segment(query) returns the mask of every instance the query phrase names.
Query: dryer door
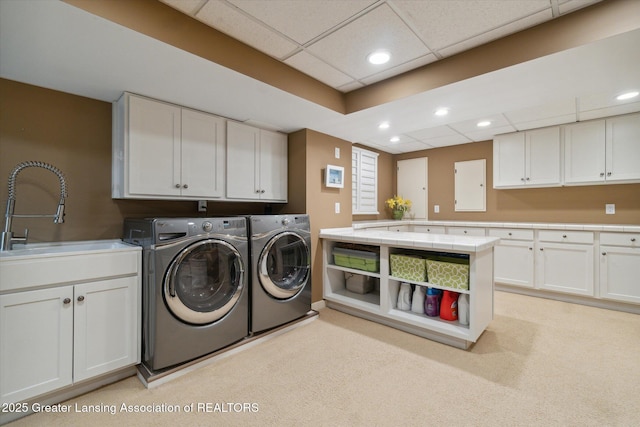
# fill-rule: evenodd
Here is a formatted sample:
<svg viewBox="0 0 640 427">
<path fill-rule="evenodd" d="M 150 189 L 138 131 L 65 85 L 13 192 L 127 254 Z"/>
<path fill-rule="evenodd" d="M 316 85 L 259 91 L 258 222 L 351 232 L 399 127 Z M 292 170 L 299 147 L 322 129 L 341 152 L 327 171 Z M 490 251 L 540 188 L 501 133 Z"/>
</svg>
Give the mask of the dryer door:
<svg viewBox="0 0 640 427">
<path fill-rule="evenodd" d="M 264 290 L 273 297 L 279 299 L 288 299 L 297 295 L 308 282 L 310 273 L 310 257 L 309 246 L 303 237 L 293 232 L 284 232 L 275 236 L 267 242 L 260 256 L 257 267 L 259 280 Z"/>
<path fill-rule="evenodd" d="M 239 299 L 244 287 L 244 266 L 240 253 L 231 245 L 223 241 L 214 239 L 207 239 L 195 243 L 185 248 L 174 258 L 165 275 L 164 284 L 164 292 L 165 300 L 171 312 L 178 318 L 188 323 L 201 325 L 214 322 L 222 318 L 231 311 Z"/>
</svg>

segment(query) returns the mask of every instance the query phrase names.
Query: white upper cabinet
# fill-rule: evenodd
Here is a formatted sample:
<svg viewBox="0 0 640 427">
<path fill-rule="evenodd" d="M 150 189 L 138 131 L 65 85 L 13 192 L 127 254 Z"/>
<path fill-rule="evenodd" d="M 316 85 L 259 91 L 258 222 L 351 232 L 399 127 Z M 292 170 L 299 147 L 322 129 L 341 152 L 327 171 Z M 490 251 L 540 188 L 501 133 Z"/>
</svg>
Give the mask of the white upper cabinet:
<svg viewBox="0 0 640 427">
<path fill-rule="evenodd" d="M 287 202 L 287 136 L 283 134 L 260 129 L 240 123 L 228 121 L 227 126 L 227 189 L 226 198 L 231 199 Z"/>
<path fill-rule="evenodd" d="M 561 186 L 560 137 L 560 129 L 556 127 L 551 127 L 509 134 L 497 135 L 493 142 L 494 181 L 493 188 L 511 188 Z"/>
<path fill-rule="evenodd" d="M 605 183 L 627 183 L 640 181 L 640 114 L 632 114 L 568 125 L 564 127 L 564 182 L 568 185 L 581 185 Z"/>
<path fill-rule="evenodd" d="M 224 196 L 225 121 L 220 117 L 125 93 L 114 105 L 113 168 L 112 198 L 191 199 L 216 199 Z"/>
</svg>

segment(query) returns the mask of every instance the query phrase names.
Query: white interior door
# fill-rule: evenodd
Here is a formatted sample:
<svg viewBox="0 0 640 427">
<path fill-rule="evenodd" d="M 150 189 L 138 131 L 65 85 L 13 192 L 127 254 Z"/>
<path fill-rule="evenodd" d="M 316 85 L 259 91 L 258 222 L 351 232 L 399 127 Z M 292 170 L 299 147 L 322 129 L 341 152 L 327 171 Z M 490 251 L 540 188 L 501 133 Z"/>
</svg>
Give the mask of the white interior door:
<svg viewBox="0 0 640 427">
<path fill-rule="evenodd" d="M 397 166 L 397 195 L 412 201 L 412 207 L 409 214 L 415 218 L 423 219 L 427 219 L 428 205 L 428 158 L 418 158 L 398 161 Z"/>
</svg>

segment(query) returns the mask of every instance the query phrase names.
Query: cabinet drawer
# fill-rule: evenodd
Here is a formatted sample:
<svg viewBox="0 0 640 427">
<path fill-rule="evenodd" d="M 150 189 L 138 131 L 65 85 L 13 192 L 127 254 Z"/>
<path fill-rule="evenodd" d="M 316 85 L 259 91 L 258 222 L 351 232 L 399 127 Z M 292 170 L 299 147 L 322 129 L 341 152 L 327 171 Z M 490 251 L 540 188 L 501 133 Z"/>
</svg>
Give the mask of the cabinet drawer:
<svg viewBox="0 0 640 427">
<path fill-rule="evenodd" d="M 600 233 L 600 244 L 603 245 L 621 246 L 632 247 L 640 247 L 640 233 Z"/>
<path fill-rule="evenodd" d="M 443 226 L 433 226 L 415 225 L 417 226 L 413 226 L 413 232 L 422 233 L 441 234 L 445 234 L 445 227 Z"/>
<path fill-rule="evenodd" d="M 499 229 L 489 229 L 488 235 L 494 237 L 498 237 L 505 240 L 525 240 L 532 241 L 534 236 L 533 230 L 511 229 L 501 228 Z"/>
<path fill-rule="evenodd" d="M 461 227 L 448 227 L 447 232 L 449 234 L 468 236 L 485 236 L 485 228 Z"/>
<path fill-rule="evenodd" d="M 592 232 L 576 231 L 565 231 L 559 230 L 557 231 L 543 230 L 539 232 L 538 241 L 543 242 L 575 243 L 590 244 L 594 243 L 594 235 Z"/>
</svg>

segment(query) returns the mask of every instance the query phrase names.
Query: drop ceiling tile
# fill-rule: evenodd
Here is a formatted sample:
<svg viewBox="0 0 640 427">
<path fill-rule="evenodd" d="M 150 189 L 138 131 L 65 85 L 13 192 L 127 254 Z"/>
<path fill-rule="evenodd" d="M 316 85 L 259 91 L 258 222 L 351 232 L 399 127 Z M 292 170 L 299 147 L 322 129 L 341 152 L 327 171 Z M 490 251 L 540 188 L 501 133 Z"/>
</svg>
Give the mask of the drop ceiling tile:
<svg viewBox="0 0 640 427">
<path fill-rule="evenodd" d="M 235 8 L 223 2 L 215 1 L 209 1 L 205 5 L 196 15 L 195 17 L 210 26 L 273 57 L 281 59 L 287 56 L 299 48 L 296 44 L 252 19 L 246 16 Z"/>
<path fill-rule="evenodd" d="M 476 119 L 472 120 L 468 120 L 460 122 L 449 124 L 451 128 L 460 133 L 466 135 L 476 132 L 486 130 L 495 129 L 495 128 L 508 126 L 511 127 L 509 123 L 503 115 L 499 114 L 493 114 L 495 115 L 480 116 Z M 485 128 L 478 128 L 477 123 L 480 121 L 484 121 L 487 120 L 491 122 L 491 125 Z M 516 130 L 512 128 L 514 132 Z"/>
<path fill-rule="evenodd" d="M 558 0 L 560 14 L 565 14 L 590 5 L 597 3 L 602 0 Z"/>
<path fill-rule="evenodd" d="M 498 39 L 544 22 L 552 19 L 552 12 L 550 8 L 535 14 L 486 32 L 471 38 L 462 41 L 441 49 L 438 49 L 438 53 L 444 58 Z"/>
<path fill-rule="evenodd" d="M 585 111 L 581 111 L 579 114 L 579 120 L 589 120 L 612 116 L 626 114 L 631 113 L 640 112 L 640 101 L 633 103 L 628 103 L 606 107 Z"/>
<path fill-rule="evenodd" d="M 384 4 L 306 48 L 316 56 L 331 64 L 338 69 L 358 79 L 366 77 L 400 65 L 413 59 L 428 54 L 428 50 L 420 40 L 391 9 L 388 5 Z M 367 55 L 378 49 L 385 49 L 391 52 L 392 58 L 386 65 L 371 65 L 366 60 Z"/>
<path fill-rule="evenodd" d="M 404 12 L 414 28 L 420 33 L 422 38 L 430 49 L 439 49 L 459 43 L 464 40 L 474 37 L 492 30 L 500 26 L 512 23 L 545 9 L 550 9 L 550 0 L 488 0 L 480 1 L 446 0 L 416 1 L 412 0 L 393 0 L 394 5 L 398 6 Z"/>
<path fill-rule="evenodd" d="M 197 12 L 207 0 L 159 0 L 162 2 L 192 17 L 196 11 Z"/>
<path fill-rule="evenodd" d="M 508 120 L 516 129 L 521 130 L 530 129 L 536 127 L 542 127 L 560 124 L 576 119 L 576 100 L 569 98 L 558 102 L 535 106 L 523 109 L 513 111 L 505 112 L 504 115 Z"/>
<path fill-rule="evenodd" d="M 474 142 L 489 140 L 493 139 L 495 135 L 515 132 L 517 130 L 509 124 L 504 126 L 493 126 L 489 128 L 466 132 L 465 136 L 469 138 Z"/>
<path fill-rule="evenodd" d="M 228 0 L 234 5 L 300 44 L 303 45 L 308 42 L 356 15 L 376 2 L 371 0 L 354 0 L 344 1 L 322 0 L 307 1 L 285 0 Z"/>
<path fill-rule="evenodd" d="M 348 84 L 354 80 L 353 78 L 339 71 L 317 58 L 304 51 L 302 51 L 284 60 L 285 63 L 332 87 L 336 87 Z"/>
<path fill-rule="evenodd" d="M 463 135 L 453 132 L 449 135 L 436 136 L 425 138 L 418 138 L 422 143 L 427 144 L 434 147 L 441 147 L 453 145 L 458 145 L 473 142 L 472 140 Z"/>
<path fill-rule="evenodd" d="M 426 141 L 430 139 L 443 138 L 449 138 L 462 137 L 459 133 L 447 126 L 437 126 L 418 130 L 407 133 L 407 135 L 417 140 Z"/>
<path fill-rule="evenodd" d="M 405 153 L 423 150 L 429 149 L 434 147 L 418 141 L 412 141 L 404 143 L 396 143 L 390 147 L 402 153 Z"/>
<path fill-rule="evenodd" d="M 437 57 L 431 53 L 398 66 L 375 74 L 361 79 L 359 80 L 368 85 L 391 77 L 420 67 L 436 61 Z"/>
<path fill-rule="evenodd" d="M 537 119 L 529 121 L 524 121 L 517 124 L 514 124 L 514 128 L 518 131 L 528 130 L 533 129 L 552 126 L 560 125 L 577 121 L 576 120 L 576 114 L 569 114 L 565 115 L 561 115 L 552 117 L 544 118 Z"/>
</svg>

